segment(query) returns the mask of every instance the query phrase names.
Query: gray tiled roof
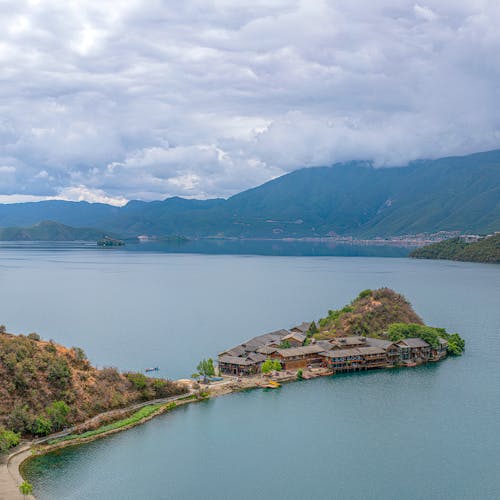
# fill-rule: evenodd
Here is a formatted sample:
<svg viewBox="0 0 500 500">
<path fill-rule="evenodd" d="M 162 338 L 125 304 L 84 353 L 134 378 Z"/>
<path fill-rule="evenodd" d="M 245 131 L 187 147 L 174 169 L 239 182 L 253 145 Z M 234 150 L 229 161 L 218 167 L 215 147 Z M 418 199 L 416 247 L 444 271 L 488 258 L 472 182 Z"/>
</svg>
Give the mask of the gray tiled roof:
<svg viewBox="0 0 500 500">
<path fill-rule="evenodd" d="M 280 349 L 277 351 L 279 355 L 286 358 L 288 357 L 292 357 L 310 354 L 316 354 L 323 351 L 323 347 L 313 344 L 311 345 L 298 347 L 294 348 Z"/>
<path fill-rule="evenodd" d="M 304 334 L 296 332 L 292 332 L 285 336 L 284 336 L 282 340 L 284 341 L 285 340 L 293 339 L 299 342 L 304 342 L 307 337 Z"/>
<path fill-rule="evenodd" d="M 371 346 L 367 346 L 365 347 L 358 347 L 357 349 L 362 355 L 365 354 L 369 355 L 370 354 L 381 354 L 385 355 L 386 353 L 384 349 L 382 348 Z"/>
<path fill-rule="evenodd" d="M 398 344 L 403 343 L 408 346 L 410 347 L 417 348 L 429 347 L 429 344 L 423 340 L 419 338 L 407 338 L 399 341 Z"/>
<path fill-rule="evenodd" d="M 366 345 L 368 346 L 379 347 L 383 349 L 387 349 L 388 348 L 395 343 L 389 340 L 374 338 L 369 338 L 369 336 L 366 340 Z"/>
<path fill-rule="evenodd" d="M 240 357 L 224 355 L 219 357 L 218 361 L 220 362 L 218 363 L 236 364 L 234 365 L 248 366 L 252 365 L 257 364 L 257 362 L 252 360 Z"/>
<path fill-rule="evenodd" d="M 303 333 L 307 332 L 309 329 L 312 323 L 310 322 L 304 322 L 299 325 L 293 327 L 291 330 L 298 330 Z"/>
</svg>

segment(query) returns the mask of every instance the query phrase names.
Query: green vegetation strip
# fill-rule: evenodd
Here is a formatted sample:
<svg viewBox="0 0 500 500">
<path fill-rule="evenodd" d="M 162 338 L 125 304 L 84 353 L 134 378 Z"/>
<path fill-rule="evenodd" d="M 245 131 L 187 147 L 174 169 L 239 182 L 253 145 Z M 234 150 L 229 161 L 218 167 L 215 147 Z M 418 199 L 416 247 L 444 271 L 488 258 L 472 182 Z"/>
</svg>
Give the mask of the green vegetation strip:
<svg viewBox="0 0 500 500">
<path fill-rule="evenodd" d="M 72 440 L 88 438 L 114 430 L 129 426 L 137 423 L 150 416 L 164 406 L 165 410 L 170 410 L 176 407 L 176 403 L 173 402 L 166 405 L 158 404 L 154 404 L 143 407 L 128 417 L 124 419 L 102 426 L 97 429 L 85 432 L 81 434 L 74 434 L 51 440 L 46 443 L 50 445 Z"/>
</svg>

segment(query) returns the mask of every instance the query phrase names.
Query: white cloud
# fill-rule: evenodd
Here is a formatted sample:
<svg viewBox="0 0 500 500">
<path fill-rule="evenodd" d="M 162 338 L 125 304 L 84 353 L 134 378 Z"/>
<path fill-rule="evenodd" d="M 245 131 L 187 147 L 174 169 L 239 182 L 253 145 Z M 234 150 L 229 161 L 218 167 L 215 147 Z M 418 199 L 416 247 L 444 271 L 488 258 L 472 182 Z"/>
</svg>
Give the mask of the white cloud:
<svg viewBox="0 0 500 500">
<path fill-rule="evenodd" d="M 173 195 L 196 197 L 226 196 L 300 167 L 353 159 L 372 159 L 380 166 L 399 165 L 415 158 L 464 153 L 500 147 L 500 119 L 496 107 L 500 82 L 500 5 L 492 0 L 430 0 L 423 2 L 392 0 L 338 2 L 334 0 L 217 1 L 187 0 L 182 3 L 166 0 L 110 2 L 93 0 L 77 3 L 52 0 L 24 3 L 11 0 L 0 4 L 0 62 L 3 70 L 0 92 L 0 165 L 16 167 L 10 171 L 0 171 L 0 196 L 64 197 L 118 203 L 131 198 L 153 199 Z"/>
</svg>

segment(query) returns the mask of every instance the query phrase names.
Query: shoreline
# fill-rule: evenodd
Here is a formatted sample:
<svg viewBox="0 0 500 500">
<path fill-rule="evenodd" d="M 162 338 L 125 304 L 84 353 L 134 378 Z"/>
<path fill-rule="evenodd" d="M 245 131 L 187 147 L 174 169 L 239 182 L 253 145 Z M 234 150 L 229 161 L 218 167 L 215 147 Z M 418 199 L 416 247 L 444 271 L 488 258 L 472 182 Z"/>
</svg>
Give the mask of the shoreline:
<svg viewBox="0 0 500 500">
<path fill-rule="evenodd" d="M 119 428 L 113 429 L 88 437 L 71 439 L 52 444 L 43 445 L 43 443 L 32 442 L 26 443 L 17 450 L 7 456 L 5 464 L 0 464 L 0 500 L 19 500 L 26 498 L 33 500 L 37 498 L 33 495 L 23 497 L 19 491 L 19 485 L 24 481 L 23 470 L 29 460 L 64 448 L 86 444 L 141 425 L 160 415 L 190 403 L 195 403 L 230 394 L 260 388 L 266 388 L 269 379 L 260 374 L 255 376 L 242 378 L 230 377 L 221 382 L 200 387 L 200 398 L 192 391 L 187 394 L 182 395 L 176 400 L 169 403 L 165 403 L 153 413 L 134 423 Z M 328 376 L 332 375 L 331 371 L 324 369 L 316 369 L 307 373 L 303 380 Z M 276 377 L 280 383 L 290 383 L 299 380 L 295 374 Z M 144 402 L 144 406 L 155 403 L 154 401 Z M 57 439 L 57 436 L 52 437 L 48 436 L 45 440 Z M 175 403 L 175 407 L 168 406 L 173 402 Z M 201 395 L 207 391 L 206 397 Z"/>
</svg>

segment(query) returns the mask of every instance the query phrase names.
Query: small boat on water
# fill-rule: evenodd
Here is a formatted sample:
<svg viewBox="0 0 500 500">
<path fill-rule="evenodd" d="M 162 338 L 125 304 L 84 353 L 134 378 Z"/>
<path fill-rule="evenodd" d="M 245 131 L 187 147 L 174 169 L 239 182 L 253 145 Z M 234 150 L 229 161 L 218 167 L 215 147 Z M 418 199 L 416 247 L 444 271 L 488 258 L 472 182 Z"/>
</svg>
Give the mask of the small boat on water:
<svg viewBox="0 0 500 500">
<path fill-rule="evenodd" d="M 273 380 L 269 380 L 267 384 L 265 386 L 266 388 L 270 388 L 274 389 L 279 388 L 282 386 L 278 382 Z"/>
<path fill-rule="evenodd" d="M 159 371 L 159 367 L 153 367 L 149 368 L 146 368 L 144 371 L 147 373 L 151 372 L 155 372 Z"/>
</svg>

